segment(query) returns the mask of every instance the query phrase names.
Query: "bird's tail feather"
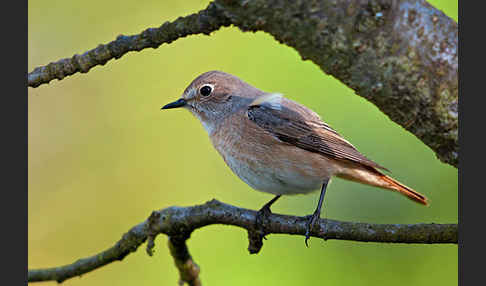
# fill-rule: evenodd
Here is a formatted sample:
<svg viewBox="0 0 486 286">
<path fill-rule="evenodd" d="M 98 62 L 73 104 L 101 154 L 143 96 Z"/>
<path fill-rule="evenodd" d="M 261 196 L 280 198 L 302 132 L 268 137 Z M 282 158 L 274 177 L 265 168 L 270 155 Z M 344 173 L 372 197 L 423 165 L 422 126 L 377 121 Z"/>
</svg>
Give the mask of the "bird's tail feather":
<svg viewBox="0 0 486 286">
<path fill-rule="evenodd" d="M 386 175 L 382 174 L 381 175 L 382 179 L 389 184 L 389 188 L 396 191 L 414 201 L 427 206 L 428 204 L 428 199 L 423 195 L 408 187 L 394 179 Z"/>
<path fill-rule="evenodd" d="M 354 181 L 361 183 L 375 186 L 390 190 L 396 191 L 410 199 L 414 201 L 427 206 L 429 203 L 427 198 L 413 189 L 382 173 L 373 167 L 365 166 L 359 166 L 361 167 L 348 168 L 343 168 L 341 172 L 336 176 L 346 179 Z"/>
</svg>

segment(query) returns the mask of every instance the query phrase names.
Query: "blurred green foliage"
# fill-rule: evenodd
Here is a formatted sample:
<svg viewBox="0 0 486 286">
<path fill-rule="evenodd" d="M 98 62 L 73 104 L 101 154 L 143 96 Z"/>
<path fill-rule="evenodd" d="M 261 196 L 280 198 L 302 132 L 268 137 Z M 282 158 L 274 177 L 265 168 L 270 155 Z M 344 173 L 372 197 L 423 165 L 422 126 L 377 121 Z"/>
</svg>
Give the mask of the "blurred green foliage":
<svg viewBox="0 0 486 286">
<path fill-rule="evenodd" d="M 329 187 L 322 216 L 335 219 L 379 223 L 456 223 L 458 219 L 458 178 L 456 169 L 439 161 L 431 150 L 415 137 L 391 121 L 373 105 L 333 78 L 324 74 L 311 61 L 302 61 L 296 51 L 280 44 L 264 32 L 244 33 L 230 26 L 208 36 L 191 36 L 158 48 L 130 54 L 87 72 L 29 90 L 28 243 L 28 267 L 35 268 L 63 265 L 108 248 L 129 228 L 146 219 L 152 210 L 175 205 L 195 205 L 214 198 L 242 207 L 257 209 L 270 199 L 270 195 L 254 191 L 234 175 L 212 147 L 200 123 L 185 110 L 160 111 L 161 106 L 177 98 L 194 77 L 205 71 L 219 69 L 236 75 L 260 89 L 279 92 L 311 108 L 366 155 L 393 171 L 392 175 L 404 183 L 427 195 L 431 201 L 431 207 L 420 206 L 394 193 L 337 179 Z M 303 285 L 315 284 L 340 285 L 457 285 L 457 245 L 399 245 L 310 239 L 310 248 L 305 248 L 303 236 L 270 235 L 259 255 L 248 255 L 245 230 L 224 226 L 211 226 L 194 232 L 188 243 L 193 256 L 202 269 L 201 278 L 206 285 Z M 29 2 L 29 71 L 37 66 L 85 51 L 112 40 L 119 34 L 135 34 L 149 27 L 158 27 L 165 21 L 203 9 L 209 1 L 77 1 L 45 0 Z M 179 277 L 167 248 L 165 235 L 156 239 L 156 256 L 148 257 L 142 249 L 118 263 L 114 263 L 78 278 L 66 281 L 63 285 L 174 285 Z M 315 209 L 318 196 L 318 192 L 311 195 L 286 197 L 274 205 L 273 212 L 307 216 Z M 457 21 L 458 3 L 452 0 L 428 1 Z"/>
</svg>

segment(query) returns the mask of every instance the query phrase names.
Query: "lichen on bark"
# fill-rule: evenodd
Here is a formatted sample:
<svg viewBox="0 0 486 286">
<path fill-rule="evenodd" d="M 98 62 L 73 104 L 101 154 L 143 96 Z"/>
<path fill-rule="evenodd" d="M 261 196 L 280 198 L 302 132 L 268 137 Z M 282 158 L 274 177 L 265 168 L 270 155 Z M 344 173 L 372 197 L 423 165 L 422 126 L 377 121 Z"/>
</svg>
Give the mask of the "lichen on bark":
<svg viewBox="0 0 486 286">
<path fill-rule="evenodd" d="M 423 0 L 407 0 L 399 1 L 377 0 L 311 1 L 298 0 L 294 1 L 275 0 L 271 1 L 265 0 L 245 1 L 217 0 L 218 5 L 224 15 L 243 31 L 257 31 L 262 30 L 272 35 L 278 41 L 296 49 L 304 60 L 309 59 L 319 66 L 324 72 L 335 77 L 354 90 L 359 95 L 371 101 L 392 120 L 414 134 L 427 145 L 434 150 L 440 160 L 457 167 L 458 161 L 458 68 L 457 48 L 458 30 L 457 23 Z"/>
</svg>

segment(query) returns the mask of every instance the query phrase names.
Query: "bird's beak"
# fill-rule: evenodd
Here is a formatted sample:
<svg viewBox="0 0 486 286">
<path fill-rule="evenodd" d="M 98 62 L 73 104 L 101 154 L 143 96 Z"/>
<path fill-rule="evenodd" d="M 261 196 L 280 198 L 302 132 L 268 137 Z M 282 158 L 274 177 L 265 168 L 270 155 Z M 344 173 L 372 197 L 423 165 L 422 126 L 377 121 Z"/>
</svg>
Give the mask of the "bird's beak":
<svg viewBox="0 0 486 286">
<path fill-rule="evenodd" d="M 181 107 L 185 106 L 188 103 L 182 98 L 174 102 L 168 104 L 162 107 L 161 110 L 164 109 L 169 109 Z"/>
</svg>

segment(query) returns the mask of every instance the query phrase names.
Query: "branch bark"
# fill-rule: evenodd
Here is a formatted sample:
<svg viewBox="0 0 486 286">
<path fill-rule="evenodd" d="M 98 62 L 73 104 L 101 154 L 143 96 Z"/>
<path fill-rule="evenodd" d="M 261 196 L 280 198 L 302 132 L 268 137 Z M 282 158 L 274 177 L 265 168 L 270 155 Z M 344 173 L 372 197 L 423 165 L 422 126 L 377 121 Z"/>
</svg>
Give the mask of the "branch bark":
<svg viewBox="0 0 486 286">
<path fill-rule="evenodd" d="M 151 256 L 155 238 L 160 232 L 169 236 L 169 247 L 180 273 L 181 281 L 193 285 L 202 285 L 199 276 L 199 268 L 190 255 L 185 242 L 196 229 L 213 224 L 231 225 L 243 228 L 248 231 L 249 245 L 249 253 L 258 253 L 263 245 L 262 235 L 255 226 L 256 211 L 237 207 L 220 202 L 215 199 L 202 205 L 186 207 L 171 207 L 153 212 L 148 219 L 132 228 L 112 247 L 98 254 L 77 261 L 68 265 L 52 268 L 28 270 L 28 282 L 45 281 L 55 280 L 59 283 L 67 279 L 84 274 L 114 261 L 121 260 L 127 255 L 137 250 L 140 245 L 148 240 L 147 247 L 147 253 Z M 457 224 L 376 224 L 336 221 L 328 219 L 321 219 L 311 232 L 312 237 L 321 238 L 325 240 L 331 239 L 367 242 L 396 243 L 438 244 L 458 244 L 458 231 Z M 265 234 L 278 234 L 305 235 L 307 218 L 275 214 L 271 214 L 265 224 Z"/>
<path fill-rule="evenodd" d="M 147 48 L 157 48 L 162 44 L 171 42 L 189 35 L 202 33 L 208 35 L 212 32 L 224 26 L 228 26 L 231 24 L 227 18 L 221 15 L 215 4 L 211 3 L 207 8 L 197 13 L 178 18 L 172 22 L 166 22 L 157 28 L 148 28 L 139 34 L 130 36 L 120 35 L 113 41 L 107 44 L 100 44 L 99 46 L 80 55 L 76 54 L 72 57 L 53 62 L 45 66 L 38 67 L 28 74 L 28 86 L 35 88 L 43 84 L 49 83 L 53 79 L 61 80 L 78 72 L 86 73 L 92 68 L 99 65 L 105 65 L 110 59 L 118 59 L 127 53 L 133 51 L 140 51 Z"/>
<path fill-rule="evenodd" d="M 28 76 L 28 86 L 35 87 L 47 83 L 56 78 L 60 80 L 77 72 L 87 73 L 94 66 L 103 65 L 111 59 L 118 58 L 131 51 L 139 51 L 146 48 L 156 48 L 161 45 L 192 34 L 208 34 L 224 26 L 234 25 L 245 31 L 264 31 L 270 34 L 278 41 L 296 49 L 304 60 L 310 59 L 326 73 L 332 75 L 375 105 L 391 119 L 412 133 L 433 150 L 440 160 L 457 168 L 459 159 L 458 130 L 458 27 L 456 22 L 423 0 L 345 0 L 341 1 L 321 0 L 312 1 L 260 0 L 215 0 L 205 9 L 197 13 L 165 23 L 160 28 L 150 28 L 137 35 L 129 36 L 120 36 L 114 41 L 79 55 L 34 69 Z"/>
<path fill-rule="evenodd" d="M 200 286 L 202 285 L 201 281 L 199 277 L 200 268 L 193 260 L 188 250 L 186 243 L 186 237 L 177 237 L 173 236 L 168 239 L 168 244 L 170 252 L 173 257 L 176 266 L 179 271 L 180 275 L 179 285 L 186 283 L 191 286 Z"/>
</svg>

